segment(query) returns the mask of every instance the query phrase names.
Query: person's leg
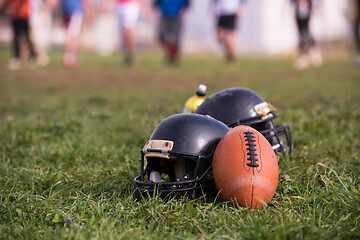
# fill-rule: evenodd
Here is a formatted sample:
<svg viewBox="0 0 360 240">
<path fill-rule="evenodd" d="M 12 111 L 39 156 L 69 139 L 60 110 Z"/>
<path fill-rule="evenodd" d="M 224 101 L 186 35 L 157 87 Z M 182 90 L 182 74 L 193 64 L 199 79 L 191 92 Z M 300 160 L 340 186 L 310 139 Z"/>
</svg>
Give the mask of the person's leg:
<svg viewBox="0 0 360 240">
<path fill-rule="evenodd" d="M 47 66 L 50 60 L 45 48 L 40 40 L 44 38 L 44 34 L 48 35 L 49 33 L 47 26 L 50 26 L 51 22 L 51 15 L 50 10 L 43 8 L 46 4 L 41 2 L 43 1 L 39 1 L 34 4 L 32 12 L 30 16 L 29 23 L 29 33 L 31 41 L 33 45 L 36 56 L 36 63 L 40 66 Z"/>
<path fill-rule="evenodd" d="M 164 16 L 162 16 L 159 22 L 158 35 L 158 40 L 165 54 L 166 61 L 169 62 L 171 57 L 170 56 L 170 50 L 168 36 L 168 30 L 170 27 L 168 22 L 168 18 Z"/>
<path fill-rule="evenodd" d="M 81 12 L 77 12 L 75 13 L 74 13 L 66 20 L 67 24 L 65 48 L 65 52 L 63 57 L 63 61 L 64 65 L 69 67 L 74 66 L 78 64 L 78 39 L 80 34 L 83 21 L 83 15 Z"/>
<path fill-rule="evenodd" d="M 234 62 L 236 54 L 236 22 L 237 20 L 236 15 L 224 15 L 219 18 L 217 33 L 217 37 L 224 50 L 225 56 L 227 63 L 231 64 Z"/>
<path fill-rule="evenodd" d="M 125 64 L 130 65 L 133 63 L 134 54 L 135 54 L 136 45 L 135 32 L 137 23 L 140 16 L 140 6 L 138 3 L 134 2 L 128 2 L 130 3 L 125 3 L 118 5 L 119 16 L 119 20 L 121 27 L 121 31 L 123 35 L 123 47 L 125 58 Z"/>
<path fill-rule="evenodd" d="M 307 52 L 308 50 L 316 45 L 315 41 L 311 33 L 309 25 L 310 25 L 310 16 L 306 17 L 299 20 L 300 25 L 300 29 L 302 37 L 303 46 L 303 50 Z"/>
<path fill-rule="evenodd" d="M 226 59 L 228 63 L 232 63 L 235 59 L 236 53 L 236 45 L 235 43 L 236 39 L 236 35 L 234 30 L 227 30 L 226 34 L 225 35 L 225 39 L 224 44 L 225 42 Z"/>
<path fill-rule="evenodd" d="M 123 34 L 124 48 L 125 60 L 126 64 L 132 64 L 134 54 L 135 50 L 135 42 L 134 29 L 131 27 L 126 27 L 126 25 L 123 29 Z"/>
<path fill-rule="evenodd" d="M 223 45 L 223 38 L 224 40 L 223 35 L 223 29 L 221 27 L 217 27 L 216 30 L 216 37 L 220 45 Z"/>
<path fill-rule="evenodd" d="M 355 42 L 357 50 L 358 55 L 360 55 L 360 12 L 358 16 L 355 20 L 354 29 Z"/>
<path fill-rule="evenodd" d="M 166 43 L 166 32 L 167 26 L 165 17 L 161 17 L 160 22 L 159 20 L 158 35 L 158 40 L 162 47 L 165 47 Z"/>
<path fill-rule="evenodd" d="M 11 23 L 12 24 L 13 36 L 12 46 L 13 56 L 10 60 L 8 64 L 8 68 L 12 70 L 18 69 L 21 65 L 20 54 L 20 45 L 21 29 L 18 20 L 12 20 Z"/>
<path fill-rule="evenodd" d="M 304 20 L 305 43 L 306 47 L 307 50 L 306 50 L 309 56 L 311 64 L 316 67 L 320 67 L 323 63 L 323 60 L 321 52 L 318 46 L 317 45 L 315 40 L 311 32 L 310 27 L 310 16 Z"/>
<path fill-rule="evenodd" d="M 28 20 L 24 20 L 22 24 L 24 26 L 22 26 L 26 41 L 29 50 L 30 58 L 31 60 L 35 61 L 36 59 L 36 54 L 34 46 L 32 40 L 30 36 L 29 22 Z"/>
<path fill-rule="evenodd" d="M 217 26 L 215 34 L 221 48 L 223 48 L 223 52 L 224 50 L 226 53 L 225 39 L 226 31 L 224 27 L 224 16 L 219 16 L 217 20 Z"/>
<path fill-rule="evenodd" d="M 359 11 L 357 18 L 355 19 L 354 26 L 354 35 L 356 48 L 357 52 L 357 56 L 355 58 L 355 62 L 359 67 L 360 65 L 360 13 Z"/>
<path fill-rule="evenodd" d="M 181 21 L 180 17 L 172 17 L 174 18 L 169 18 L 167 19 L 166 38 L 168 50 L 169 63 L 173 64 L 177 64 L 179 62 L 180 48 L 180 39 L 181 25 Z"/>
<path fill-rule="evenodd" d="M 305 20 L 307 19 L 298 19 L 296 20 L 297 24 L 298 31 L 299 37 L 299 45 L 298 43 L 299 50 L 299 54 L 306 54 L 307 50 L 308 36 L 308 22 Z"/>
<path fill-rule="evenodd" d="M 309 58 L 307 54 L 307 31 L 306 27 L 307 23 L 303 18 L 296 17 L 296 21 L 298 32 L 298 39 L 299 37 L 298 44 L 298 56 L 294 63 L 294 67 L 298 70 L 302 70 L 308 67 L 309 67 L 310 63 Z"/>
<path fill-rule="evenodd" d="M 21 29 L 21 24 L 19 20 L 13 20 L 12 23 L 14 37 L 13 35 L 13 54 L 14 58 L 20 59 L 20 47 Z"/>
</svg>

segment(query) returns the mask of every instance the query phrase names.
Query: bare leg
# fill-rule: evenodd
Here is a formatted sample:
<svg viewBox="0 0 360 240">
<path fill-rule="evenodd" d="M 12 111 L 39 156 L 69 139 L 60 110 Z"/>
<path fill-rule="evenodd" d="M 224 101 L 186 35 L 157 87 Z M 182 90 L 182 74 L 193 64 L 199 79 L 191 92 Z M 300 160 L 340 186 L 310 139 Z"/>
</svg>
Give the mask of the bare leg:
<svg viewBox="0 0 360 240">
<path fill-rule="evenodd" d="M 78 39 L 80 35 L 83 21 L 83 15 L 79 13 L 76 13 L 72 15 L 67 27 L 66 38 L 66 46 L 65 53 L 63 59 L 63 61 L 64 65 L 69 67 L 74 66 L 78 64 Z"/>
<path fill-rule="evenodd" d="M 66 42 L 65 53 L 63 57 L 63 61 L 64 65 L 69 67 L 74 66 L 77 64 L 77 57 L 78 49 L 77 36 L 73 35 L 68 33 L 66 37 Z"/>
<path fill-rule="evenodd" d="M 217 28 L 216 33 L 217 38 L 221 46 L 223 46 L 224 38 L 223 30 L 221 28 Z"/>
<path fill-rule="evenodd" d="M 233 31 L 227 31 L 225 35 L 225 41 L 224 41 L 226 52 L 226 56 L 228 63 L 232 63 L 235 59 L 236 46 L 235 41 L 235 32 Z"/>
<path fill-rule="evenodd" d="M 230 65 L 235 59 L 236 46 L 235 43 L 235 31 L 220 29 L 222 28 L 218 28 L 216 32 L 217 38 L 220 44 L 223 48 L 225 53 L 226 60 Z"/>
<path fill-rule="evenodd" d="M 134 54 L 135 50 L 135 39 L 134 32 L 133 28 L 124 27 L 123 32 L 124 40 L 124 44 L 125 60 L 126 64 L 132 64 Z"/>
</svg>

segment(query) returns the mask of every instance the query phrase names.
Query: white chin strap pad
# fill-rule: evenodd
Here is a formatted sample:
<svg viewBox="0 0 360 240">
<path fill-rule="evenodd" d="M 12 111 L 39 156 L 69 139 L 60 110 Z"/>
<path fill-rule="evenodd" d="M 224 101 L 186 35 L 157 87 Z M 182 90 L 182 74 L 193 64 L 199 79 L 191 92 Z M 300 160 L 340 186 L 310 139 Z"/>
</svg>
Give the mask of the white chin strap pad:
<svg viewBox="0 0 360 240">
<path fill-rule="evenodd" d="M 161 182 L 161 177 L 160 173 L 156 171 L 152 171 L 150 174 L 150 181 L 155 182 Z"/>
</svg>

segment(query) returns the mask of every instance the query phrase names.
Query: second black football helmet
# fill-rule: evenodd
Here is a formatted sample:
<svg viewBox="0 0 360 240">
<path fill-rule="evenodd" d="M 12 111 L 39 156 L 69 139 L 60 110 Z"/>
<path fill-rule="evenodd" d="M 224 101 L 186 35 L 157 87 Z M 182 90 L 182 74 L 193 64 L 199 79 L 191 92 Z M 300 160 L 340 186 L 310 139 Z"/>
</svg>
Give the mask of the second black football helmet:
<svg viewBox="0 0 360 240">
<path fill-rule="evenodd" d="M 285 124 L 276 126 L 273 120 L 280 115 L 275 112 L 275 108 L 270 104 L 266 102 L 256 93 L 250 89 L 237 87 L 238 88 L 229 88 L 216 93 L 207 98 L 197 109 L 194 113 L 205 115 L 209 115 L 216 119 L 221 121 L 229 127 L 234 127 L 238 125 L 246 125 L 254 128 L 263 134 L 270 143 L 275 151 L 280 153 L 291 152 L 292 148 L 292 139 L 290 127 Z M 284 135 L 287 144 L 289 148 L 288 151 L 280 139 L 280 135 Z"/>
</svg>

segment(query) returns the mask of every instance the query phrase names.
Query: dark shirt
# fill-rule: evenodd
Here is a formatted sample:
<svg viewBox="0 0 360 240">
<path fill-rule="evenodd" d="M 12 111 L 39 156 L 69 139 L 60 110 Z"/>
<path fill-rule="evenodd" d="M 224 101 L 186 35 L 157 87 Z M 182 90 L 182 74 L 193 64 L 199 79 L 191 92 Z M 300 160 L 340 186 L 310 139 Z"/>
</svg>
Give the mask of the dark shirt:
<svg viewBox="0 0 360 240">
<path fill-rule="evenodd" d="M 161 12 L 163 16 L 174 17 L 179 16 L 182 10 L 188 8 L 190 3 L 189 4 L 189 0 L 155 0 L 154 2 L 154 6 L 160 9 Z"/>
</svg>

